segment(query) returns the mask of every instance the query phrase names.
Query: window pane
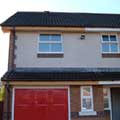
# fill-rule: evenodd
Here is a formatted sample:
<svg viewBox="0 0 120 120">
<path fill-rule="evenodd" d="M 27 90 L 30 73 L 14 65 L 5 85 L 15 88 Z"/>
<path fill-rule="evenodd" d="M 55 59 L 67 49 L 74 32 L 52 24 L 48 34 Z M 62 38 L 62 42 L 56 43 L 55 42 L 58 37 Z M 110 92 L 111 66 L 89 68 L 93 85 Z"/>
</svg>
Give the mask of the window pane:
<svg viewBox="0 0 120 120">
<path fill-rule="evenodd" d="M 92 102 L 90 98 L 83 98 L 83 110 L 88 110 L 92 109 Z"/>
<path fill-rule="evenodd" d="M 54 43 L 52 44 L 51 45 L 51 51 L 54 52 L 62 52 L 62 44 L 60 43 Z"/>
<path fill-rule="evenodd" d="M 61 35 L 57 34 L 53 35 L 51 35 L 51 40 L 54 41 L 61 41 Z"/>
<path fill-rule="evenodd" d="M 115 45 L 114 43 L 110 45 L 111 49 L 111 52 L 118 52 L 118 46 L 115 42 Z"/>
<path fill-rule="evenodd" d="M 40 41 L 50 41 L 50 35 L 45 34 L 41 34 L 40 37 Z"/>
<path fill-rule="evenodd" d="M 51 52 L 49 51 L 50 45 L 48 43 L 39 43 L 39 51 L 42 52 Z"/>
<path fill-rule="evenodd" d="M 90 96 L 90 87 L 84 87 L 83 90 L 83 96 Z"/>
<path fill-rule="evenodd" d="M 116 36 L 114 35 L 110 35 L 110 41 L 117 41 Z"/>
<path fill-rule="evenodd" d="M 109 44 L 105 43 L 103 43 L 102 46 L 102 52 L 109 52 Z"/>
<path fill-rule="evenodd" d="M 108 95 L 108 90 L 109 89 L 105 88 L 103 90 L 104 97 L 107 97 Z"/>
<path fill-rule="evenodd" d="M 104 98 L 104 108 L 109 108 L 109 103 L 108 98 Z"/>
<path fill-rule="evenodd" d="M 104 41 L 109 41 L 108 35 L 104 35 L 102 36 L 103 40 Z"/>
<path fill-rule="evenodd" d="M 107 108 L 108 110 L 109 106 L 109 89 L 108 88 L 104 88 L 103 90 L 104 96 L 104 108 Z"/>
</svg>

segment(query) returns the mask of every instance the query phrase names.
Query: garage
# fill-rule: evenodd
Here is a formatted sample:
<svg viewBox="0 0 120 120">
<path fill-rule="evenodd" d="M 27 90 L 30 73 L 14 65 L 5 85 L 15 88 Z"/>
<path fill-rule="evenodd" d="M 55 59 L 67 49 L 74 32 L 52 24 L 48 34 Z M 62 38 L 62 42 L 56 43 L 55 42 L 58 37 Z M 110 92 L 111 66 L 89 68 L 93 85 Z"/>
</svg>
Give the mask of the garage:
<svg viewBox="0 0 120 120">
<path fill-rule="evenodd" d="M 14 92 L 14 111 L 13 120 L 68 120 L 68 89 L 66 88 L 61 89 L 57 88 L 58 89 L 51 88 L 47 89 L 43 88 L 45 89 L 15 89 Z"/>
</svg>

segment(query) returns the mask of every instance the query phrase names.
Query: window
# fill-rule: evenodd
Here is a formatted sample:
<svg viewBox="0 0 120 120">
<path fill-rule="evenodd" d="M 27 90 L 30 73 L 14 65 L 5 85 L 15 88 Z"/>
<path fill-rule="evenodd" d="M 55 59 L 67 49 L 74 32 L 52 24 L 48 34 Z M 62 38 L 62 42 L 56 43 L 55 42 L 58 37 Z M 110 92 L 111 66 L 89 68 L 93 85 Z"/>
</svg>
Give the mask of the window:
<svg viewBox="0 0 120 120">
<path fill-rule="evenodd" d="M 60 34 L 40 34 L 39 45 L 39 53 L 62 53 L 63 51 L 62 43 L 61 36 Z"/>
<path fill-rule="evenodd" d="M 106 88 L 103 89 L 104 99 L 104 108 L 105 110 L 109 110 L 110 108 L 110 89 Z"/>
<path fill-rule="evenodd" d="M 85 86 L 81 87 L 81 111 L 93 111 L 93 95 L 92 86 Z"/>
<path fill-rule="evenodd" d="M 102 53 L 118 53 L 119 51 L 118 41 L 116 35 L 102 35 Z"/>
</svg>

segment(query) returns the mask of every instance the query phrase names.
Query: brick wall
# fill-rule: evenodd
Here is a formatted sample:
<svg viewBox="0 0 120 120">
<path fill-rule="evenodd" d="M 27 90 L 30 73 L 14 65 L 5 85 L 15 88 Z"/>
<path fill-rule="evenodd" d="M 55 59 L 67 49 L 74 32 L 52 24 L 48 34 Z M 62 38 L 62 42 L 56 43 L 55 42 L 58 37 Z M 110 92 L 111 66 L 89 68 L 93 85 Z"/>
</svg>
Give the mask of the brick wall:
<svg viewBox="0 0 120 120">
<path fill-rule="evenodd" d="M 2 120 L 2 119 L 3 115 L 2 117 L 3 113 L 3 102 L 0 102 L 0 120 Z"/>
<path fill-rule="evenodd" d="M 80 97 L 80 86 L 71 86 L 70 88 L 70 92 L 71 102 L 70 100 L 71 104 L 71 116 L 72 120 L 104 120 L 104 108 L 103 104 L 104 106 L 103 101 L 103 87 L 101 86 L 93 86 L 93 90 L 94 104 L 94 109 L 97 113 L 97 115 L 95 116 L 79 116 L 78 113 L 79 112 L 81 111 L 81 106 L 80 102 L 81 104 Z"/>
</svg>

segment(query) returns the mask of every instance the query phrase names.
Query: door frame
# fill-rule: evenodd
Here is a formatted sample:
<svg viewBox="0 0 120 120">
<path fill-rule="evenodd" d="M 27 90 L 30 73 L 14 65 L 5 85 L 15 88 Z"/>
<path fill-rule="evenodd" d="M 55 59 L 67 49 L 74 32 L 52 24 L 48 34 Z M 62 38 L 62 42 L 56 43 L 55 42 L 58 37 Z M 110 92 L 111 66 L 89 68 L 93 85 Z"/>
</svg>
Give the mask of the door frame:
<svg viewBox="0 0 120 120">
<path fill-rule="evenodd" d="M 12 105 L 11 110 L 12 108 L 11 113 L 12 111 L 11 116 L 11 120 L 14 120 L 14 112 L 15 98 L 15 90 L 18 89 L 67 89 L 68 91 L 68 120 L 71 120 L 71 116 L 70 118 L 71 114 L 70 110 L 71 112 L 70 107 L 70 86 L 43 86 L 37 87 L 39 86 L 35 87 L 30 86 L 32 87 L 28 86 L 23 86 L 25 87 L 21 86 L 19 87 L 13 87 L 12 92 Z"/>
<path fill-rule="evenodd" d="M 110 111 L 110 120 L 112 120 L 112 105 L 111 92 L 111 88 L 109 88 L 109 99 Z"/>
</svg>

